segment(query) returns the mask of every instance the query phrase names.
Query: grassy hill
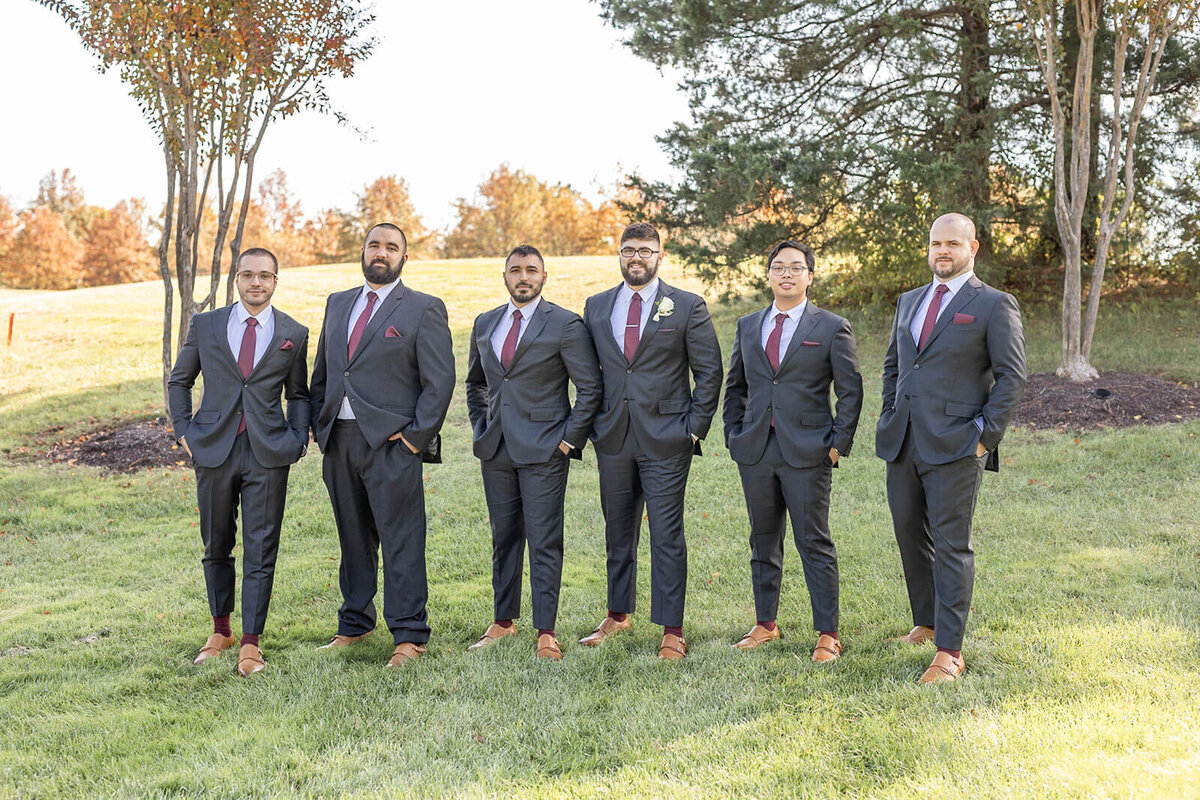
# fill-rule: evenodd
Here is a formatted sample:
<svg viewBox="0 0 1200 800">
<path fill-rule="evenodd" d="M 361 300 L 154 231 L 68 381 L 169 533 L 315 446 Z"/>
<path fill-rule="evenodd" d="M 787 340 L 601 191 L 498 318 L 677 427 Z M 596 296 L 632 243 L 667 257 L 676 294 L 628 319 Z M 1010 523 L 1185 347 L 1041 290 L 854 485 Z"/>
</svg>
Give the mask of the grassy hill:
<svg viewBox="0 0 1200 800">
<path fill-rule="evenodd" d="M 459 363 L 459 387 L 444 430 L 446 464 L 427 468 L 431 641 L 428 655 L 412 669 L 384 672 L 391 637 L 378 633 L 347 653 L 314 652 L 335 631 L 337 539 L 315 449 L 293 470 L 271 614 L 263 641 L 270 671 L 252 681 L 237 679 L 230 657 L 196 667 L 190 661 L 208 633 L 193 482 L 187 469 L 156 470 L 125 476 L 48 462 L 37 453 L 57 442 L 122 420 L 161 416 L 160 339 L 162 286 L 154 283 L 53 293 L 0 291 L 0 323 L 16 313 L 13 345 L 0 345 L 0 764 L 0 797 L 749 796 L 1200 796 L 1200 647 L 1199 423 L 1078 435 L 1013 432 L 1002 445 L 1003 471 L 986 477 L 976 518 L 977 586 L 965 650 L 969 674 L 959 684 L 930 690 L 913 684 L 932 652 L 887 643 L 910 625 L 902 575 L 885 501 L 883 464 L 873 457 L 873 426 L 891 309 L 852 312 L 868 399 L 854 452 L 835 475 L 830 523 L 841 559 L 844 659 L 821 668 L 809 662 L 808 603 L 797 553 L 786 554 L 780 643 L 748 654 L 728 648 L 753 622 L 746 515 L 736 471 L 715 428 L 692 472 L 686 518 L 690 562 L 686 662 L 665 665 L 654 658 L 659 632 L 648 622 L 648 546 L 643 535 L 635 633 L 590 652 L 574 645 L 604 611 L 604 552 L 594 455 L 573 466 L 567 498 L 566 559 L 558 628 L 566 658 L 556 665 L 536 662 L 526 600 L 521 636 L 482 653 L 464 652 L 491 618 L 490 542 L 478 464 L 472 456 L 461 383 L 471 319 L 505 299 L 499 259 L 410 263 L 404 281 L 447 300 Z M 1182 303 L 1104 309 L 1094 359 L 1103 366 L 1200 380 L 1200 312 Z M 362 281 L 352 264 L 284 270 L 275 304 L 317 331 L 326 294 Z M 586 296 L 618 282 L 615 257 L 550 258 L 547 298 L 579 311 Z M 1054 313 L 1027 317 L 1031 370 L 1052 370 L 1059 341 Z M 712 307 L 726 354 L 737 316 L 757 306 L 748 300 Z M 664 267 L 664 279 L 694 289 L 696 283 Z"/>
</svg>

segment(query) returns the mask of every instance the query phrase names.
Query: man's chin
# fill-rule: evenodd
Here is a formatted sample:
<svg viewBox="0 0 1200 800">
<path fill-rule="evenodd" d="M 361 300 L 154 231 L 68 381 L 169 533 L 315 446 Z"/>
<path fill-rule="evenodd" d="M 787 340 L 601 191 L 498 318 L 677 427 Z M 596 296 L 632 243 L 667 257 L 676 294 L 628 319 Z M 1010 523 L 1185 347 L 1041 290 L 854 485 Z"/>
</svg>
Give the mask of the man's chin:
<svg viewBox="0 0 1200 800">
<path fill-rule="evenodd" d="M 368 267 L 363 270 L 364 276 L 369 283 L 380 285 L 385 285 L 394 282 L 400 275 L 399 269 L 394 272 L 376 268 Z"/>
</svg>

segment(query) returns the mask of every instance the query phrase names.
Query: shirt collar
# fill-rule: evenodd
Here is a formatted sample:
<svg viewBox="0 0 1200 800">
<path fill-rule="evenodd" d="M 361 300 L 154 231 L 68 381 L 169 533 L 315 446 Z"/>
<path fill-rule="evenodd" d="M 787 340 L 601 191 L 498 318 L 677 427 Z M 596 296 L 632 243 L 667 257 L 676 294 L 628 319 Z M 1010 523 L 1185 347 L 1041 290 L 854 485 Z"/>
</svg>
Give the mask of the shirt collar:
<svg viewBox="0 0 1200 800">
<path fill-rule="evenodd" d="M 256 314 L 252 315 L 242 302 L 238 301 L 235 305 L 234 311 L 238 324 L 244 324 L 247 318 L 253 316 L 258 326 L 263 327 L 271 321 L 273 312 L 273 308 L 269 303 L 261 310 Z"/>
<path fill-rule="evenodd" d="M 635 292 L 643 298 L 643 303 L 651 301 L 656 297 L 659 289 L 659 280 L 656 276 L 650 283 Z M 620 298 L 626 301 L 630 301 L 635 293 L 633 289 L 626 282 L 622 282 L 620 290 Z"/>
<path fill-rule="evenodd" d="M 784 313 L 794 322 L 798 321 L 801 317 L 806 309 L 808 301 L 807 297 L 798 305 L 786 312 L 781 312 L 774 301 L 769 311 L 769 319 L 774 320 L 779 313 Z"/>
<path fill-rule="evenodd" d="M 511 319 L 513 311 L 520 310 L 522 315 L 523 320 L 530 320 L 539 306 L 542 299 L 540 295 L 521 309 L 517 308 L 510 298 L 508 305 L 506 314 L 507 318 Z"/>
<path fill-rule="evenodd" d="M 377 289 L 373 289 L 368 283 L 364 282 L 361 296 L 365 301 L 369 292 L 375 292 L 378 297 L 378 302 L 385 301 L 390 294 L 400 283 L 401 280 L 398 276 L 395 281 L 382 286 Z"/>
<path fill-rule="evenodd" d="M 943 282 L 948 288 L 951 295 L 957 294 L 960 289 L 975 275 L 973 269 L 946 281 L 941 281 L 935 277 L 933 289 L 936 289 L 936 285 Z"/>
</svg>

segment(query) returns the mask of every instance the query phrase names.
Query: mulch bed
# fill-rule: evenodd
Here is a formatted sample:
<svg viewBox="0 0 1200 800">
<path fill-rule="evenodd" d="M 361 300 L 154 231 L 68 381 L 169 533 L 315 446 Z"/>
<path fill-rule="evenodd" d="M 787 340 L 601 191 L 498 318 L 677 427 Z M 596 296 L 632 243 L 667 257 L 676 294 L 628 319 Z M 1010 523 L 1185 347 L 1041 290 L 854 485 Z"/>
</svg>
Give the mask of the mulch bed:
<svg viewBox="0 0 1200 800">
<path fill-rule="evenodd" d="M 1133 373 L 1102 373 L 1098 379 L 1087 383 L 1075 383 L 1059 378 L 1053 372 L 1030 375 L 1022 403 L 1014 415 L 1012 425 L 1033 430 L 1094 430 L 1178 422 L 1200 418 L 1200 388 L 1157 377 Z M 181 449 L 176 446 L 167 421 L 156 419 L 93 432 L 56 445 L 46 453 L 52 461 L 99 467 L 118 473 L 128 473 L 150 468 L 190 469 L 190 462 Z M 1103 398 L 1098 390 L 1105 390 L 1111 394 Z"/>
</svg>

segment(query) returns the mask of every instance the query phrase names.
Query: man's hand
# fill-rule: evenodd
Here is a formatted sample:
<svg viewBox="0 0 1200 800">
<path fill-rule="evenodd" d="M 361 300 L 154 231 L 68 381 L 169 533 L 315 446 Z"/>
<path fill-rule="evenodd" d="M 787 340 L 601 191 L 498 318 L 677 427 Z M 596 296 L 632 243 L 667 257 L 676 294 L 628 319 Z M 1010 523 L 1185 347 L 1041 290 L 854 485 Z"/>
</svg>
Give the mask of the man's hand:
<svg viewBox="0 0 1200 800">
<path fill-rule="evenodd" d="M 985 446 L 980 442 L 977 445 L 975 454 L 977 458 L 983 457 L 988 452 Z"/>
<path fill-rule="evenodd" d="M 564 440 L 559 444 L 558 449 L 565 455 L 570 455 L 570 447 Z"/>
<path fill-rule="evenodd" d="M 389 437 L 389 441 L 401 440 L 406 447 L 414 454 L 421 452 L 404 438 L 403 434 L 400 432 L 397 433 Z"/>
<path fill-rule="evenodd" d="M 829 458 L 831 465 L 836 465 L 839 459 L 840 455 L 839 450 L 835 447 L 831 447 L 829 451 Z"/>
<path fill-rule="evenodd" d="M 183 448 L 189 458 L 194 458 L 186 441 L 186 437 L 182 437 L 179 442 L 179 443 Z"/>
<path fill-rule="evenodd" d="M 699 438 L 694 434 L 690 434 L 693 443 L 699 442 Z"/>
</svg>

